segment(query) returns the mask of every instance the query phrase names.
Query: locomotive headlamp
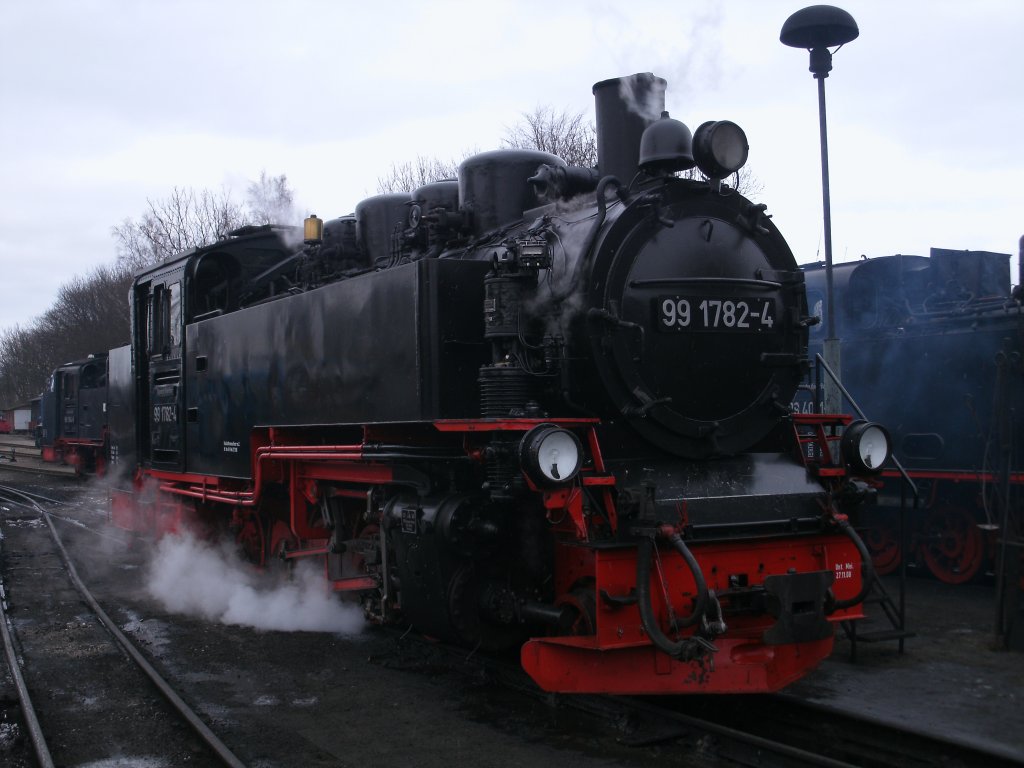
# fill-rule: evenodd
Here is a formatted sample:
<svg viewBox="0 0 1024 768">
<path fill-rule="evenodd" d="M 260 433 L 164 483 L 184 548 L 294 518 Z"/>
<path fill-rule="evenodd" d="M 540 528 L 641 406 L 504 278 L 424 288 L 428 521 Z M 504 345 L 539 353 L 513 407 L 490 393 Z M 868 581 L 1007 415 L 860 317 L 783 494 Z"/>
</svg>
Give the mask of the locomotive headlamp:
<svg viewBox="0 0 1024 768">
<path fill-rule="evenodd" d="M 868 421 L 859 420 L 851 423 L 845 430 L 840 443 L 842 454 L 846 463 L 857 472 L 877 473 L 891 456 L 891 441 L 888 432 L 882 426 Z"/>
<path fill-rule="evenodd" d="M 579 440 L 571 431 L 549 424 L 542 424 L 530 430 L 522 439 L 519 449 L 520 462 L 525 473 L 537 486 L 548 486 L 565 484 L 574 479 L 580 469 L 582 457 L 582 448 Z"/>
<path fill-rule="evenodd" d="M 724 179 L 744 166 L 748 157 L 749 146 L 744 131 L 732 121 L 708 121 L 698 127 L 693 137 L 693 153 L 698 167 L 709 179 Z"/>
</svg>

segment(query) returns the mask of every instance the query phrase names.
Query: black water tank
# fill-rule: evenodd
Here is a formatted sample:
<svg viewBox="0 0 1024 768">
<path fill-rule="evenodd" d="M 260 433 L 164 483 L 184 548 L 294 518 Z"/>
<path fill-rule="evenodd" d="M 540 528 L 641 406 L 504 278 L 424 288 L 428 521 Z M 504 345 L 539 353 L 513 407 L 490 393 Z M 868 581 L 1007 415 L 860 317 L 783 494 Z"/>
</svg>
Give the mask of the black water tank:
<svg viewBox="0 0 1024 768">
<path fill-rule="evenodd" d="M 392 245 L 394 238 L 405 226 L 408 214 L 408 204 L 412 197 L 406 193 L 380 195 L 363 200 L 355 208 L 356 232 L 360 250 L 367 266 L 374 265 L 381 267 L 388 265 L 393 254 Z"/>
<path fill-rule="evenodd" d="M 478 236 L 520 220 L 524 211 L 537 207 L 540 203 L 532 186 L 527 182 L 542 164 L 566 167 L 565 161 L 551 154 L 530 150 L 498 150 L 475 155 L 465 160 L 459 167 L 459 195 L 460 207 L 471 212 L 473 234 Z"/>
<path fill-rule="evenodd" d="M 426 212 L 439 208 L 454 212 L 458 209 L 459 201 L 459 185 L 457 180 L 443 180 L 424 185 L 416 189 L 412 195 L 412 200 Z"/>
</svg>

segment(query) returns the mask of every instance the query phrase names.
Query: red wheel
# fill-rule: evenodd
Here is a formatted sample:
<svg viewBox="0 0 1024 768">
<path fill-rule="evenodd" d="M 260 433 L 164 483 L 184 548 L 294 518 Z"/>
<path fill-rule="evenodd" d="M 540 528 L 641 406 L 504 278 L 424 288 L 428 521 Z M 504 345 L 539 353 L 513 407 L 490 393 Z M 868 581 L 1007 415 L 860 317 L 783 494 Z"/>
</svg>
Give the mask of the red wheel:
<svg viewBox="0 0 1024 768">
<path fill-rule="evenodd" d="M 287 550 L 296 548 L 297 542 L 288 524 L 278 519 L 271 526 L 270 541 L 265 565 L 272 568 L 283 562 L 282 554 Z"/>
<path fill-rule="evenodd" d="M 286 522 L 280 520 L 272 522 L 270 541 L 271 539 L 270 553 L 276 556 L 280 555 L 283 550 L 296 548 L 296 541 L 294 535 Z"/>
<path fill-rule="evenodd" d="M 896 529 L 887 523 L 880 522 L 871 525 L 862 532 L 862 537 L 871 555 L 874 568 L 878 575 L 885 575 L 893 572 L 899 567 L 902 557 L 901 549 Z"/>
<path fill-rule="evenodd" d="M 63 460 L 65 464 L 72 467 L 77 475 L 83 474 L 84 462 L 82 455 L 79 452 L 77 448 L 71 448 L 63 455 Z"/>
<path fill-rule="evenodd" d="M 236 543 L 246 559 L 255 565 L 263 567 L 265 559 L 265 537 L 263 528 L 257 515 L 249 514 L 236 536 Z"/>
<path fill-rule="evenodd" d="M 985 559 L 985 544 L 982 532 L 973 515 L 967 510 L 959 507 L 945 506 L 928 513 L 925 528 L 925 539 L 922 552 L 925 563 L 933 575 L 941 581 L 951 584 L 960 584 L 968 582 L 977 576 Z"/>
</svg>

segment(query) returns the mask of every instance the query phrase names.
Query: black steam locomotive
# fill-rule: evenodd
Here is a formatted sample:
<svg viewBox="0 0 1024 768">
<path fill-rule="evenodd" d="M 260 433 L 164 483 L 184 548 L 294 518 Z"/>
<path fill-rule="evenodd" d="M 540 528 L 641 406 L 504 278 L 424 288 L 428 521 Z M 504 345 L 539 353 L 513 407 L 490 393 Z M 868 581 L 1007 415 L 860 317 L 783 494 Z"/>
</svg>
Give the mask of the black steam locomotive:
<svg viewBox="0 0 1024 768">
<path fill-rule="evenodd" d="M 747 138 L 734 122 L 707 122 L 693 132 L 663 111 L 665 81 L 646 73 L 596 84 L 599 169 L 569 167 L 558 157 L 534 151 L 491 151 L 465 160 L 456 179 L 362 201 L 351 215 L 324 222 L 310 216 L 302 234 L 273 227 L 249 228 L 139 274 L 132 292 L 132 345 L 109 353 L 111 458 L 131 479 L 112 494 L 114 520 L 135 530 L 166 531 L 196 520 L 231 531 L 255 563 L 312 558 L 323 563 L 331 589 L 360 600 L 372 620 L 409 622 L 424 634 L 485 648 L 520 647 L 525 670 L 546 690 L 634 693 L 766 691 L 791 683 L 829 654 L 837 621 L 857 618 L 871 576 L 866 551 L 846 520 L 872 495 L 870 477 L 887 458 L 883 431 L 841 415 L 792 415 L 789 405 L 806 369 L 809 316 L 802 271 L 764 210 L 722 183 L 747 160 Z M 680 179 L 677 172 L 697 166 L 707 181 Z"/>
<path fill-rule="evenodd" d="M 104 474 L 107 460 L 107 352 L 62 365 L 54 370 L 40 398 L 40 423 L 37 429 L 37 442 L 41 450 L 41 456 L 45 461 L 68 464 L 80 473 Z"/>
<path fill-rule="evenodd" d="M 909 514 L 908 559 L 948 583 L 965 583 L 980 575 L 993 560 L 999 531 L 1020 526 L 1002 518 L 1011 493 L 1018 501 L 1024 479 L 1020 440 L 1024 434 L 1024 391 L 1021 362 L 1024 345 L 1024 313 L 1019 296 L 1011 295 L 1009 255 L 982 251 L 960 251 L 932 248 L 929 256 L 893 255 L 834 265 L 837 336 L 842 339 L 841 380 L 867 415 L 884 423 L 892 431 L 894 452 L 917 485 L 921 496 L 918 512 Z M 865 514 L 866 538 L 879 573 L 894 571 L 904 556 L 899 535 L 898 513 L 901 498 L 895 470 L 888 470 L 878 505 Z M 825 298 L 824 264 L 805 266 L 809 301 L 813 311 Z M 811 352 L 819 351 L 824 334 L 819 325 L 811 331 Z M 807 394 L 798 403 L 798 410 L 809 411 L 811 399 Z"/>
</svg>

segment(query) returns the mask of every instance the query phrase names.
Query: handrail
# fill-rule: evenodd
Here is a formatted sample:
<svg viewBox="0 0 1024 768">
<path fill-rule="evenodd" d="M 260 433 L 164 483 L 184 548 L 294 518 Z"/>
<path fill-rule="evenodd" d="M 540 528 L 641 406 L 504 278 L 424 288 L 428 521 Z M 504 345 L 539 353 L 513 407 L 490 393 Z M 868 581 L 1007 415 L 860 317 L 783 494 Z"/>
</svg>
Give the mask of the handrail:
<svg viewBox="0 0 1024 768">
<path fill-rule="evenodd" d="M 842 383 L 839 378 L 825 361 L 820 353 L 816 353 L 815 358 L 818 372 L 816 376 L 815 406 L 819 412 L 821 411 L 822 399 L 821 393 L 822 387 L 820 371 L 824 370 L 846 400 L 861 419 L 868 420 L 868 418 L 852 396 Z M 911 488 L 915 501 L 920 497 L 917 487 L 897 458 L 893 453 L 891 459 L 904 481 Z"/>
<path fill-rule="evenodd" d="M 919 509 L 920 491 L 893 453 L 891 459 L 902 477 L 899 524 L 899 538 L 901 553 L 901 559 L 899 569 L 899 597 L 897 629 L 903 632 L 905 628 L 906 606 L 906 572 L 907 568 L 906 503 L 905 489 L 909 487 L 913 494 L 913 507 L 915 511 Z M 822 404 L 822 391 L 821 370 L 825 371 L 861 419 L 868 420 L 866 415 L 832 369 L 827 364 L 820 353 L 815 353 L 816 373 L 815 407 L 820 412 Z M 899 638 L 899 651 L 902 655 L 904 648 L 904 638 L 902 634 Z M 855 653 L 856 634 L 852 635 Z"/>
</svg>

